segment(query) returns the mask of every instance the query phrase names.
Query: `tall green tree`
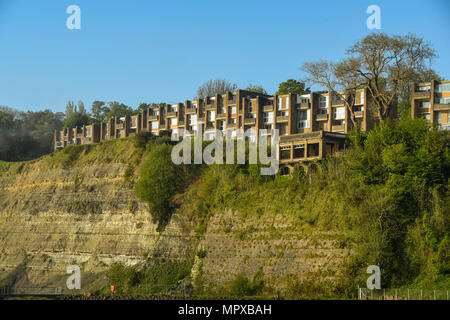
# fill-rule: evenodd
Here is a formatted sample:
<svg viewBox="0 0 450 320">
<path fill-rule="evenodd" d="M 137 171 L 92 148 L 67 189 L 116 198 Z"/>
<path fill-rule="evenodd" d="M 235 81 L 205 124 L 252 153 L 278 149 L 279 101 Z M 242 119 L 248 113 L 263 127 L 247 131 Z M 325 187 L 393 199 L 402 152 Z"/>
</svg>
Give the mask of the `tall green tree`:
<svg viewBox="0 0 450 320">
<path fill-rule="evenodd" d="M 133 109 L 130 107 L 122 103 L 120 103 L 116 101 L 113 101 L 108 103 L 109 112 L 108 112 L 106 116 L 108 120 L 109 119 L 113 117 L 120 117 L 129 116 L 133 115 Z"/>
<path fill-rule="evenodd" d="M 104 101 L 97 101 L 97 100 L 92 103 L 91 110 L 91 116 L 93 120 L 93 122 L 98 123 L 104 123 L 107 119 L 107 115 L 110 111 L 110 108 L 106 105 Z"/>
<path fill-rule="evenodd" d="M 310 93 L 310 88 L 306 88 L 305 82 L 301 82 L 294 79 L 289 79 L 285 81 L 280 83 L 278 89 L 276 93 L 278 95 L 282 95 L 291 93 L 296 94 L 302 95 L 305 94 Z"/>
</svg>

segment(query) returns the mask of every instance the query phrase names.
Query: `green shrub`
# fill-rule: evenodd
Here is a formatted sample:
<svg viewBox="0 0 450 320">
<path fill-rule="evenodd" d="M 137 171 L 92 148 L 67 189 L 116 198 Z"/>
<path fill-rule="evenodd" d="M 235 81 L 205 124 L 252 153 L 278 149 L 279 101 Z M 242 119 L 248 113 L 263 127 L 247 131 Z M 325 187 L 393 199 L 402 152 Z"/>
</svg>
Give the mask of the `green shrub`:
<svg viewBox="0 0 450 320">
<path fill-rule="evenodd" d="M 171 147 L 167 145 L 163 144 L 153 147 L 143 165 L 140 173 L 140 177 L 136 185 L 136 193 L 138 197 L 149 205 L 154 222 L 158 224 L 158 230 L 162 231 L 169 221 L 174 207 L 172 202 L 172 198 L 175 194 L 183 186 L 183 177 L 181 174 L 181 167 L 174 164 L 171 159 Z"/>
</svg>

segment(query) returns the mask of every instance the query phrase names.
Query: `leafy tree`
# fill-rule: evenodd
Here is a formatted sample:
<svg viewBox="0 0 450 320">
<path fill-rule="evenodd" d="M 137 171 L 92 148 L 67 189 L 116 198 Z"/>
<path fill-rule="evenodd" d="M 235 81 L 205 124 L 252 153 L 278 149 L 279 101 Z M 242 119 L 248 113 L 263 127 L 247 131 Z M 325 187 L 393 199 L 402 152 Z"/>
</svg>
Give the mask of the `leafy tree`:
<svg viewBox="0 0 450 320">
<path fill-rule="evenodd" d="M 61 130 L 63 123 L 64 113 L 54 113 L 49 110 L 34 112 L 23 112 L 5 107 L 0 107 L 0 159 L 8 161 L 19 161 L 32 159 L 53 151 L 53 146 L 54 130 Z"/>
<path fill-rule="evenodd" d="M 83 102 L 81 100 L 79 101 L 78 102 L 78 112 L 82 114 L 86 114 L 86 110 Z"/>
<path fill-rule="evenodd" d="M 97 123 L 104 123 L 107 119 L 107 115 L 110 111 L 109 107 L 107 106 L 106 106 L 105 102 L 96 100 L 92 103 L 91 110 L 91 116 L 94 122 Z"/>
<path fill-rule="evenodd" d="M 434 76 L 437 74 L 429 68 L 429 64 L 436 56 L 435 52 L 431 45 L 420 38 L 412 34 L 404 36 L 395 35 L 391 36 L 383 33 L 372 33 L 348 48 L 346 52 L 346 58 L 337 63 L 326 61 L 310 62 L 304 63 L 302 68 L 308 75 L 305 80 L 322 86 L 341 98 L 348 98 L 353 101 L 357 88 L 367 87 L 372 99 L 371 107 L 376 117 L 381 121 L 385 120 L 390 114 L 392 107 L 397 103 L 397 99 L 403 95 L 406 87 L 420 75 Z M 352 101 L 347 106 L 352 122 L 355 122 L 353 113 L 350 109 Z"/>
<path fill-rule="evenodd" d="M 303 95 L 304 94 L 310 93 L 310 89 L 309 88 L 305 88 L 305 83 L 293 79 L 289 79 L 279 84 L 278 91 L 275 93 L 278 95 L 282 95 L 291 93 Z"/>
<path fill-rule="evenodd" d="M 154 222 L 158 224 L 158 230 L 162 230 L 169 221 L 173 209 L 173 205 L 171 199 L 180 187 L 182 182 L 180 179 L 180 166 L 176 166 L 171 159 L 171 147 L 165 144 L 154 146 L 142 167 L 139 179 L 136 186 L 136 193 L 138 197 L 149 205 Z"/>
<path fill-rule="evenodd" d="M 254 85 L 251 83 L 250 83 L 245 90 L 253 92 L 262 94 L 267 95 L 267 92 L 262 86 L 258 85 Z"/>
<path fill-rule="evenodd" d="M 68 117 L 74 112 L 76 112 L 76 107 L 73 102 L 74 101 L 68 101 L 67 105 L 66 106 L 66 110 L 65 114 L 67 118 Z"/>
<path fill-rule="evenodd" d="M 217 79 L 213 80 L 210 80 L 206 82 L 199 87 L 197 91 L 197 97 L 200 98 L 204 98 L 208 96 L 213 96 L 217 94 L 223 94 L 227 92 L 232 92 L 236 90 L 237 89 L 237 85 L 230 82 L 230 81 L 223 79 Z"/>
<path fill-rule="evenodd" d="M 109 119 L 113 117 L 120 117 L 129 116 L 133 115 L 133 111 L 132 108 L 122 103 L 116 102 L 118 101 L 108 102 L 108 105 L 109 111 L 106 116 L 108 120 Z"/>
<path fill-rule="evenodd" d="M 70 116 L 65 118 L 64 123 L 64 128 L 70 128 L 81 127 L 85 125 L 89 125 L 90 123 L 90 119 L 88 115 L 87 114 L 83 114 L 79 112 L 75 112 L 70 115 Z"/>
</svg>

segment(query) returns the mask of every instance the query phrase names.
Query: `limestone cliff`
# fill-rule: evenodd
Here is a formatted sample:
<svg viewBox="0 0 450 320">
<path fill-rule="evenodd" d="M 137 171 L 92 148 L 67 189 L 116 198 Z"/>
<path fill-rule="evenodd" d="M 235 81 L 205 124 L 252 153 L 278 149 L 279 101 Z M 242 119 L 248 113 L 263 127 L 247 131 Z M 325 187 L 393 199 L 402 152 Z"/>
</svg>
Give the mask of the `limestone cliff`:
<svg viewBox="0 0 450 320">
<path fill-rule="evenodd" d="M 229 210 L 214 213 L 208 221 L 206 231 L 200 236 L 195 232 L 196 218 L 183 205 L 174 213 L 169 224 L 162 233 L 158 233 L 147 206 L 136 198 L 132 183 L 123 178 L 132 163 L 133 171 L 138 171 L 141 155 L 135 153 L 132 139 L 121 139 L 116 141 L 93 146 L 85 146 L 74 153 L 48 155 L 32 162 L 2 165 L 0 175 L 0 279 L 15 275 L 14 285 L 18 287 L 45 286 L 65 286 L 67 267 L 72 264 L 78 264 L 82 271 L 82 291 L 91 291 L 99 288 L 105 284 L 104 275 L 110 264 L 117 260 L 129 265 L 154 259 L 185 259 L 191 252 L 204 252 L 196 255 L 191 274 L 193 279 L 201 277 L 202 281 L 214 285 L 220 285 L 235 278 L 238 273 L 253 275 L 261 269 L 266 280 L 276 288 L 285 287 L 288 275 L 296 275 L 300 280 L 304 274 L 320 274 L 322 279 L 334 277 L 347 250 L 340 248 L 332 233 L 318 232 L 313 236 L 301 234 L 293 228 L 296 222 L 292 217 L 277 213 L 269 213 L 256 217 Z"/>
</svg>

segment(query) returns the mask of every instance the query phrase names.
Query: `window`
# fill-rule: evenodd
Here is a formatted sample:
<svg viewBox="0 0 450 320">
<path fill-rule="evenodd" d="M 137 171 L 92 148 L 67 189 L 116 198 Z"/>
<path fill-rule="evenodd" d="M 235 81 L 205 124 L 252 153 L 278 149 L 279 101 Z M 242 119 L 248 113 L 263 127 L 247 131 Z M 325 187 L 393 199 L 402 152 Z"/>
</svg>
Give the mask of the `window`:
<svg viewBox="0 0 450 320">
<path fill-rule="evenodd" d="M 177 119 L 175 118 L 169 118 L 168 121 L 168 125 L 171 126 L 173 125 L 177 125 Z"/>
<path fill-rule="evenodd" d="M 345 107 L 337 107 L 339 108 L 334 108 L 333 113 L 334 119 L 345 119 Z"/>
<path fill-rule="evenodd" d="M 159 125 L 158 121 L 153 121 L 149 124 L 151 124 L 151 129 L 154 130 L 159 128 Z"/>
<path fill-rule="evenodd" d="M 215 111 L 210 111 L 212 112 L 208 112 L 208 120 L 211 121 L 215 121 Z"/>
<path fill-rule="evenodd" d="M 197 115 L 188 115 L 188 121 L 189 125 L 195 125 L 197 122 Z"/>
<path fill-rule="evenodd" d="M 424 101 L 420 103 L 420 107 L 423 108 L 430 108 L 430 102 L 428 101 Z"/>
<path fill-rule="evenodd" d="M 436 112 L 435 115 L 436 120 L 438 124 L 441 124 L 441 112 Z"/>
<path fill-rule="evenodd" d="M 230 124 L 236 124 L 236 118 L 231 118 L 229 121 Z"/>
<path fill-rule="evenodd" d="M 297 129 L 301 129 L 308 128 L 310 127 L 309 122 L 310 124 L 310 110 L 308 109 L 306 110 L 298 110 L 297 117 L 298 115 Z"/>
<path fill-rule="evenodd" d="M 251 99 L 248 103 L 248 113 L 252 113 L 253 111 L 253 105 Z"/>
<path fill-rule="evenodd" d="M 360 96 L 360 103 L 363 104 L 364 104 L 365 92 L 363 91 L 361 91 Z"/>
<path fill-rule="evenodd" d="M 319 99 L 319 108 L 322 109 L 327 108 L 328 104 L 328 97 L 326 96 L 320 96 Z"/>
<path fill-rule="evenodd" d="M 216 129 L 220 130 L 224 130 L 225 128 L 225 121 L 218 121 L 218 128 Z"/>
<path fill-rule="evenodd" d="M 229 113 L 232 114 L 236 114 L 236 108 L 234 105 L 233 107 L 229 107 Z"/>
<path fill-rule="evenodd" d="M 445 83 L 447 84 L 441 84 L 437 86 L 436 91 L 441 93 L 444 92 L 450 92 L 450 83 Z"/>
<path fill-rule="evenodd" d="M 264 123 L 273 123 L 274 116 L 273 112 L 264 112 L 263 115 L 263 119 Z"/>
<path fill-rule="evenodd" d="M 278 99 L 278 109 L 281 109 L 282 107 L 282 99 L 280 96 Z"/>
<path fill-rule="evenodd" d="M 430 120 L 430 114 L 426 113 L 428 114 L 425 114 L 425 119 Z"/>
<path fill-rule="evenodd" d="M 280 116 L 288 116 L 289 114 L 289 112 L 287 111 L 281 111 L 279 115 Z"/>
<path fill-rule="evenodd" d="M 435 103 L 438 104 L 450 104 L 450 97 L 446 98 L 435 97 L 437 98 L 435 98 Z"/>
<path fill-rule="evenodd" d="M 430 92 L 431 88 L 431 86 L 419 86 L 417 89 L 417 91 L 422 92 Z"/>
</svg>

